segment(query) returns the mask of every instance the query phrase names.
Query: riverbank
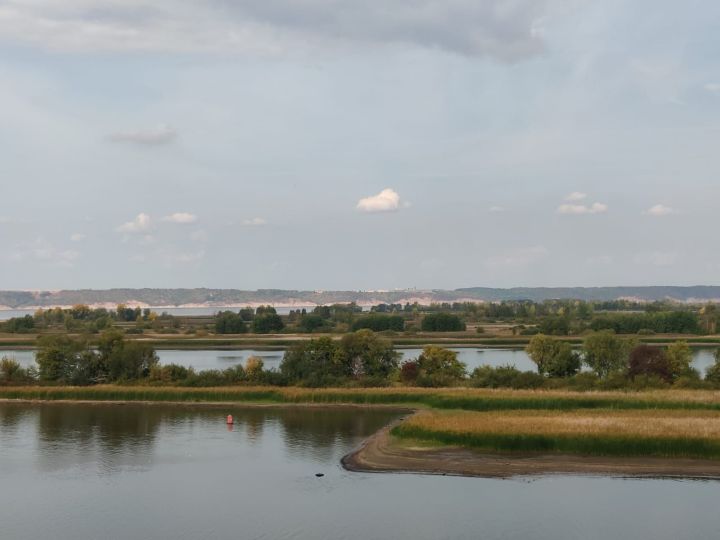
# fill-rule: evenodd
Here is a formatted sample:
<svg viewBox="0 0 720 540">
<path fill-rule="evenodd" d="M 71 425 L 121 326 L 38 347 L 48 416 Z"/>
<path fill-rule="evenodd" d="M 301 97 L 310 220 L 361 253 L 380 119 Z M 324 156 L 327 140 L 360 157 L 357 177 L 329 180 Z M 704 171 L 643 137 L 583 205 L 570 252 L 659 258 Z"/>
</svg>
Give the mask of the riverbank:
<svg viewBox="0 0 720 540">
<path fill-rule="evenodd" d="M 342 463 L 347 470 L 359 472 L 408 473 L 493 478 L 504 478 L 551 475 L 555 474 L 630 477 L 720 479 L 720 464 L 719 460 L 634 457 L 583 456 L 563 454 L 519 454 L 484 453 L 457 446 L 436 446 L 418 445 L 416 441 L 399 439 L 390 432 L 401 423 L 398 421 L 384 428 L 370 437 L 357 449 L 343 458 Z"/>
<path fill-rule="evenodd" d="M 233 413 L 233 408 L 381 408 L 393 410 L 404 417 L 369 437 L 360 448 L 343 458 L 342 465 L 351 471 L 402 472 L 491 477 L 503 477 L 556 474 L 578 474 L 622 476 L 720 478 L 720 391 L 589 392 L 497 390 L 462 388 L 446 389 L 390 388 L 326 389 L 254 387 L 194 388 L 103 385 L 92 387 L 0 387 L 0 403 L 60 404 L 131 406 L 171 405 L 185 408 L 201 406 Z"/>
<path fill-rule="evenodd" d="M 138 385 L 134 386 L 108 385 L 89 386 L 0 386 L 0 399 L 20 399 L 42 401 L 78 401 L 181 402 L 200 403 L 204 402 L 235 403 L 259 402 L 288 404 L 303 403 L 398 405 L 411 408 L 450 409 L 470 411 L 561 410 L 603 409 L 628 410 L 701 410 L 720 411 L 720 391 L 704 390 L 662 390 L 635 392 L 612 391 L 516 390 L 473 388 L 428 388 L 406 387 L 362 388 L 313 388 L 258 386 L 188 387 Z"/>
</svg>

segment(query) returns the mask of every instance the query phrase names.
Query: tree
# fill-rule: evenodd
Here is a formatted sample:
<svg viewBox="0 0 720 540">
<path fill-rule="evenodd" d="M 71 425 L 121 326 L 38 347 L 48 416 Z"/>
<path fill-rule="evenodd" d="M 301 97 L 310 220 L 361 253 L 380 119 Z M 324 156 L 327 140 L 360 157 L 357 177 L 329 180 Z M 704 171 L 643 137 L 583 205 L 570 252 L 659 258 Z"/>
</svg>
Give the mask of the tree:
<svg viewBox="0 0 720 540">
<path fill-rule="evenodd" d="M 466 364 L 457 359 L 457 352 L 437 346 L 426 346 L 420 355 L 417 360 L 421 374 L 428 376 L 440 376 L 455 379 L 459 379 L 465 377 L 466 373 Z"/>
<path fill-rule="evenodd" d="M 344 335 L 340 342 L 340 346 L 343 363 L 353 376 L 380 377 L 386 377 L 398 368 L 400 353 L 395 351 L 391 342 L 378 336 L 370 330 L 360 330 L 354 333 Z"/>
<path fill-rule="evenodd" d="M 571 345 L 566 342 L 560 342 L 558 351 L 550 360 L 546 367 L 548 376 L 553 377 L 569 377 L 578 373 L 581 366 L 581 358 L 578 352 L 574 351 Z"/>
<path fill-rule="evenodd" d="M 642 344 L 635 347 L 630 353 L 629 358 L 628 375 L 633 379 L 639 375 L 652 376 L 658 377 L 667 382 L 672 382 L 671 366 L 668 357 L 663 349 Z"/>
<path fill-rule="evenodd" d="M 377 332 L 390 330 L 395 331 L 404 331 L 404 317 L 397 315 L 388 315 L 380 313 L 373 313 L 366 316 L 359 318 L 353 322 L 351 329 L 354 331 L 362 329 L 368 329 Z"/>
<path fill-rule="evenodd" d="M 343 355 L 337 343 L 327 336 L 322 338 L 296 343 L 285 352 L 280 368 L 281 373 L 291 381 L 305 381 L 315 385 L 322 385 L 340 377 L 350 376 L 350 369 L 343 361 Z"/>
<path fill-rule="evenodd" d="M 538 373 L 543 374 L 547 373 L 549 364 L 560 352 L 560 341 L 544 334 L 537 334 L 531 338 L 525 350 L 532 361 L 537 365 Z"/>
<path fill-rule="evenodd" d="M 320 329 L 326 326 L 327 324 L 326 320 L 322 316 L 315 314 L 306 314 L 301 316 L 298 324 L 298 328 L 303 332 L 307 333 L 311 333 L 316 330 Z"/>
<path fill-rule="evenodd" d="M 230 311 L 218 312 L 215 318 L 215 331 L 219 334 L 238 334 L 247 332 L 247 327 L 241 315 Z"/>
<path fill-rule="evenodd" d="M 277 332 L 283 329 L 284 325 L 280 316 L 275 313 L 264 312 L 261 314 L 256 314 L 256 315 L 252 322 L 253 326 L 253 332 L 263 334 Z M 274 312 L 274 308 L 272 308 Z"/>
<path fill-rule="evenodd" d="M 579 354 L 573 350 L 571 344 L 543 334 L 539 334 L 532 337 L 525 350 L 530 358 L 537 366 L 539 374 L 554 377 L 566 377 L 574 375 L 579 371 L 581 364 L 581 360 Z"/>
<path fill-rule="evenodd" d="M 670 373 L 673 380 L 685 375 L 691 374 L 692 369 L 690 365 L 692 361 L 692 351 L 686 340 L 681 340 L 673 343 L 668 346 L 666 351 L 666 355 L 669 363 Z"/>
<path fill-rule="evenodd" d="M 421 328 L 423 331 L 434 332 L 457 331 L 463 331 L 466 329 L 466 325 L 459 316 L 453 314 L 441 312 L 442 313 L 430 313 L 424 317 L 421 324 Z"/>
<path fill-rule="evenodd" d="M 36 354 L 36 361 L 38 365 L 40 379 L 44 381 L 53 381 L 67 383 L 71 382 L 83 352 L 88 350 L 87 345 L 84 340 L 74 339 L 64 335 L 51 336 L 44 336 L 38 339 L 38 350 Z"/>
<path fill-rule="evenodd" d="M 605 377 L 613 372 L 625 369 L 628 364 L 629 353 L 634 343 L 630 340 L 618 338 L 613 332 L 605 331 L 590 334 L 586 337 L 583 345 L 584 351 L 584 360 L 585 364 L 596 372 L 599 377 Z"/>
<path fill-rule="evenodd" d="M 706 371 L 705 380 L 714 384 L 715 385 L 720 385 L 720 349 L 717 349 L 714 354 L 715 361 L 713 365 L 709 366 Z"/>
<path fill-rule="evenodd" d="M 119 381 L 117 380 L 130 381 L 145 378 L 150 374 L 151 369 L 157 365 L 159 361 L 158 357 L 151 345 L 146 343 L 135 341 L 126 341 L 122 340 L 111 351 L 106 360 L 108 375 L 110 381 Z"/>
</svg>

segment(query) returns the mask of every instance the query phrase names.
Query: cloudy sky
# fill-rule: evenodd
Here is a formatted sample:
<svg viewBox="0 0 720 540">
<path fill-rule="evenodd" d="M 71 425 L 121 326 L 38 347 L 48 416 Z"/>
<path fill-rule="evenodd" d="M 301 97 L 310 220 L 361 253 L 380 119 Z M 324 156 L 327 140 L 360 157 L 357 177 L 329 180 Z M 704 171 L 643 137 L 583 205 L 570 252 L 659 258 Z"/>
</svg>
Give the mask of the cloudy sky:
<svg viewBox="0 0 720 540">
<path fill-rule="evenodd" d="M 720 252 L 717 248 L 720 184 L 720 3 L 713 0 L 389 0 L 374 3 L 340 0 L 4 0 L 0 10 L 0 289 L 210 286 L 243 288 L 370 289 L 417 287 L 692 284 L 720 284 Z"/>
</svg>

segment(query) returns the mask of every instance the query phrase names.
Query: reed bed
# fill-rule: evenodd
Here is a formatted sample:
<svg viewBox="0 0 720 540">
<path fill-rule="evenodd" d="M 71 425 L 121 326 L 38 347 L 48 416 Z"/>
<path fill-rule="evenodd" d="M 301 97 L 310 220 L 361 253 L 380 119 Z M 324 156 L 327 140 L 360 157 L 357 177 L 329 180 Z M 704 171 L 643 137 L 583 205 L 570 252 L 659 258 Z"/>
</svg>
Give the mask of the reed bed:
<svg viewBox="0 0 720 540">
<path fill-rule="evenodd" d="M 201 388 L 145 386 L 99 385 L 88 387 L 52 386 L 0 387 L 0 399 L 126 401 L 233 402 L 380 404 L 478 411 L 542 410 L 565 411 L 581 409 L 642 410 L 664 409 L 675 410 L 720 410 L 720 392 L 692 390 L 672 390 L 645 392 L 594 392 L 498 390 L 461 388 L 448 389 L 396 388 L 334 388 L 316 389 L 292 387 L 244 386 Z"/>
<path fill-rule="evenodd" d="M 424 411 L 412 417 L 393 429 L 393 434 L 400 437 L 498 452 L 560 453 L 602 456 L 651 456 L 655 457 L 720 459 L 720 412 L 704 410 L 626 410 L 536 411 L 476 412 L 460 411 Z"/>
</svg>

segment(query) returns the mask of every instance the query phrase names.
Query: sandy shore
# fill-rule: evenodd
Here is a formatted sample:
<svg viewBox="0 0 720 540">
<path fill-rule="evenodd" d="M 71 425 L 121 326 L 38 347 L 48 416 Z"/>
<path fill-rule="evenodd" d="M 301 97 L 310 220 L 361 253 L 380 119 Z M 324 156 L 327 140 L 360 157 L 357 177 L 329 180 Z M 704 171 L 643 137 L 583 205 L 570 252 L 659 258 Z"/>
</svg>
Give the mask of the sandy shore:
<svg viewBox="0 0 720 540">
<path fill-rule="evenodd" d="M 400 420 L 381 430 L 369 438 L 357 449 L 342 459 L 343 466 L 348 470 L 362 472 L 393 472 L 495 478 L 562 474 L 624 477 L 720 479 L 720 461 L 685 459 L 597 457 L 569 455 L 552 455 L 490 454 L 454 447 L 442 447 L 436 448 L 414 447 L 391 435 L 390 431 Z"/>
</svg>

